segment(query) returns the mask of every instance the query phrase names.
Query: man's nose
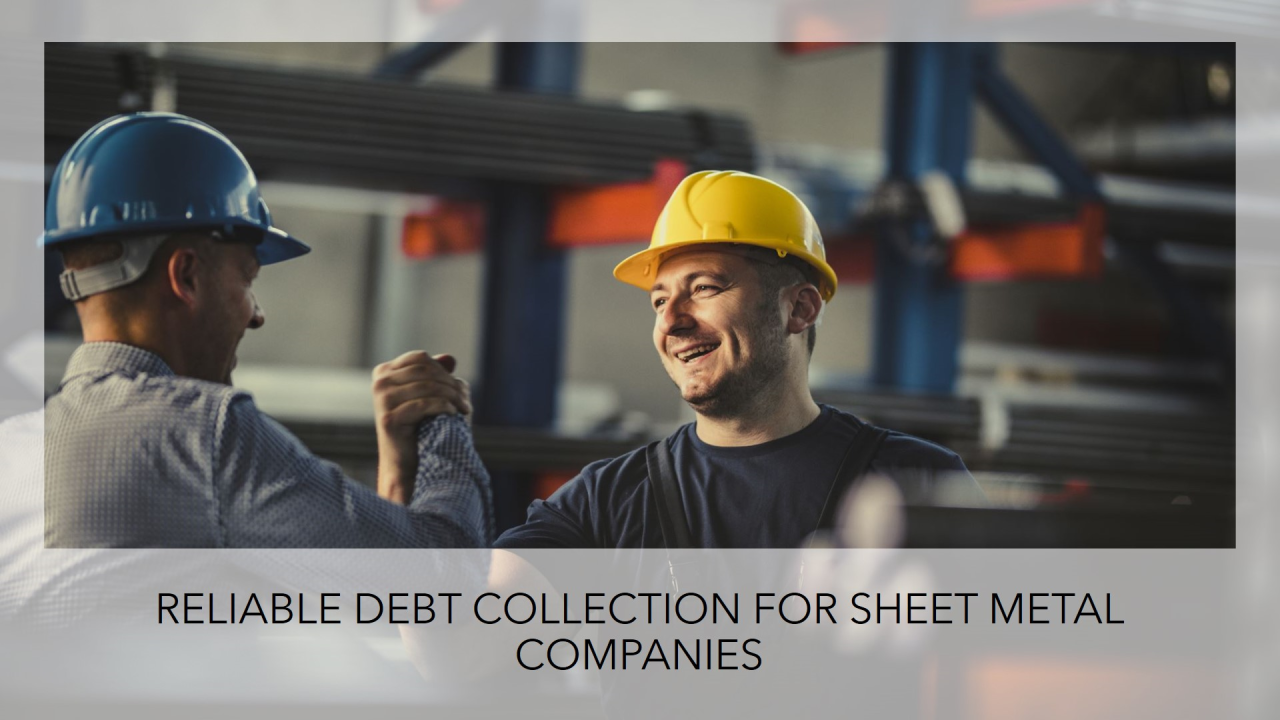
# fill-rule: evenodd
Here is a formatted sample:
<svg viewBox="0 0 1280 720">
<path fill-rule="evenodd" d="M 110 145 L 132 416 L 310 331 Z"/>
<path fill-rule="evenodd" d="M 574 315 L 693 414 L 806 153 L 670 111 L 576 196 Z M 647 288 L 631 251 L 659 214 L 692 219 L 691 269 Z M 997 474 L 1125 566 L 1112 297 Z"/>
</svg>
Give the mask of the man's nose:
<svg viewBox="0 0 1280 720">
<path fill-rule="evenodd" d="M 265 316 L 260 306 L 256 300 L 256 298 L 252 298 L 253 306 L 253 312 L 248 324 L 248 329 L 257 329 L 262 327 L 265 323 Z"/>
<path fill-rule="evenodd" d="M 669 300 L 660 308 L 657 318 L 657 328 L 660 333 L 666 335 L 677 334 L 690 329 L 695 325 L 694 320 L 683 303 L 674 298 Z"/>
</svg>

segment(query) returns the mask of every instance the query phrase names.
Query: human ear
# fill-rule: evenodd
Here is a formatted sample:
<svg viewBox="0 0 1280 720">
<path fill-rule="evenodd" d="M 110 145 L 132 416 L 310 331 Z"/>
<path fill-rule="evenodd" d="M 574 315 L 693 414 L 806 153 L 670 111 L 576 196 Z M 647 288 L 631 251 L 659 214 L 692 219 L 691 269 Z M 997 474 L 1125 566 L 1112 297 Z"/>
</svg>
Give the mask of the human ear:
<svg viewBox="0 0 1280 720">
<path fill-rule="evenodd" d="M 166 266 L 168 273 L 169 286 L 174 296 L 186 305 L 191 306 L 195 304 L 198 290 L 201 285 L 199 275 L 199 259 L 195 248 L 183 247 L 175 250 L 169 258 Z"/>
<path fill-rule="evenodd" d="M 791 298 L 791 309 L 787 321 L 787 329 L 789 333 L 797 334 L 805 331 L 816 324 L 823 302 L 820 295 L 814 286 L 810 284 L 804 284 L 793 287 L 790 292 Z"/>
</svg>

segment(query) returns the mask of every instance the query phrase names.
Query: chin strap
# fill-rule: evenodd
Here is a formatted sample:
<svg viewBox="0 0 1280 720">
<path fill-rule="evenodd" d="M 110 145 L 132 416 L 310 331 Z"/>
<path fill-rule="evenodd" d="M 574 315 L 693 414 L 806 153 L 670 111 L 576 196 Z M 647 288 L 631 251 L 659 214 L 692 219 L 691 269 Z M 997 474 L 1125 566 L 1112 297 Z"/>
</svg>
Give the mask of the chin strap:
<svg viewBox="0 0 1280 720">
<path fill-rule="evenodd" d="M 66 270 L 60 274 L 61 290 L 68 300 L 77 301 L 91 295 L 127 285 L 139 279 L 146 270 L 157 248 L 167 239 L 168 235 L 156 235 L 122 240 L 123 252 L 119 258 L 87 268 L 76 270 Z"/>
</svg>

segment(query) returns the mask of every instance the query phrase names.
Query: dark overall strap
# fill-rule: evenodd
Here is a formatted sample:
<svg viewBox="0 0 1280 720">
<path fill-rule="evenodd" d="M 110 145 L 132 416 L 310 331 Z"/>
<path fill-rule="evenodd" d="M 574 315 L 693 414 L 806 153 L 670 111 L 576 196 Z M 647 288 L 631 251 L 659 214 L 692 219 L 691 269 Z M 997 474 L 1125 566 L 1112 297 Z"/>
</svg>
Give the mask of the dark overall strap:
<svg viewBox="0 0 1280 720">
<path fill-rule="evenodd" d="M 646 449 L 646 456 L 650 486 L 655 496 L 659 521 L 665 545 L 669 549 L 693 548 L 692 536 L 685 516 L 682 498 L 675 476 L 673 459 L 667 440 L 663 439 L 649 444 Z"/>
<path fill-rule="evenodd" d="M 863 422 L 859 427 L 849 445 L 824 503 L 817 530 L 830 530 L 834 524 L 839 501 L 850 486 L 866 473 L 888 433 L 885 429 Z"/>
</svg>

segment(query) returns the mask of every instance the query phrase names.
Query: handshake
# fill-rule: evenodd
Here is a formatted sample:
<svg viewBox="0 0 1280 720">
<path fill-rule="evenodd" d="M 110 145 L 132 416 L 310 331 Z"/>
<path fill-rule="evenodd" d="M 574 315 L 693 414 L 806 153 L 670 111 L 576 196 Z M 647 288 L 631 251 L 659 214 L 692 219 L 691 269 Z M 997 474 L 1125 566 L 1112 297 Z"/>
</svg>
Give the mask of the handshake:
<svg viewBox="0 0 1280 720">
<path fill-rule="evenodd" d="M 411 496 L 418 459 L 417 428 L 422 421 L 437 415 L 458 414 L 470 421 L 472 411 L 469 383 L 452 375 L 456 365 L 455 357 L 445 354 L 432 356 L 424 351 L 411 351 L 375 367 L 372 376 L 372 384 L 379 457 L 377 487 L 379 495 L 388 500 L 406 505 Z"/>
</svg>

